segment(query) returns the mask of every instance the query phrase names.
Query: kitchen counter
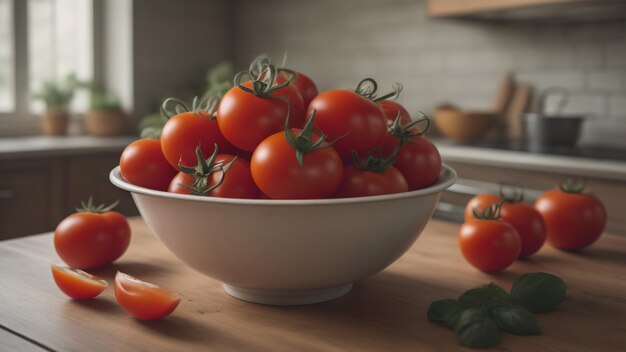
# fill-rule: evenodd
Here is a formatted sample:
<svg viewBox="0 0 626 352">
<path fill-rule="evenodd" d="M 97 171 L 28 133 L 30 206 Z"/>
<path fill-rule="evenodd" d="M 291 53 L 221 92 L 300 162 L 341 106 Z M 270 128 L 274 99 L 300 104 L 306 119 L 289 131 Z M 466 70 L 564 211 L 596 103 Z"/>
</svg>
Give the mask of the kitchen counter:
<svg viewBox="0 0 626 352">
<path fill-rule="evenodd" d="M 574 175 L 584 177 L 594 177 L 604 179 L 620 181 L 626 181 L 626 151 L 594 149 L 553 149 L 534 150 L 522 146 L 494 144 L 480 144 L 476 145 L 456 144 L 440 139 L 434 139 L 444 161 L 457 162 L 488 166 L 494 166 L 525 170 L 549 172 L 561 175 Z"/>
<path fill-rule="evenodd" d="M 9 159 L 17 159 L 31 157 L 50 157 L 62 155 L 77 155 L 98 152 L 122 151 L 128 145 L 139 137 L 133 136 L 98 137 L 82 135 L 76 136 L 68 136 L 58 137 L 38 136 L 22 137 L 0 138 L 0 160 Z"/>
<path fill-rule="evenodd" d="M 133 350 L 158 351 L 226 350 L 319 351 L 369 350 L 374 351 L 469 350 L 458 345 L 453 331 L 427 321 L 425 315 L 428 305 L 434 300 L 458 296 L 468 288 L 494 281 L 508 289 L 516 277 L 528 271 L 546 271 L 561 276 L 569 287 L 566 301 L 554 312 L 537 316 L 543 336 L 524 337 L 505 334 L 496 350 L 543 351 L 619 351 L 626 345 L 626 270 L 626 239 L 605 235 L 592 247 L 579 254 L 562 252 L 547 246 L 531 259 L 518 262 L 505 272 L 497 275 L 484 274 L 467 265 L 457 249 L 455 236 L 458 225 L 432 220 L 409 252 L 384 271 L 360 282 L 345 296 L 330 302 L 300 307 L 274 307 L 247 303 L 228 296 L 217 281 L 207 278 L 183 265 L 155 238 L 140 218 L 131 219 L 133 237 L 129 250 L 114 266 L 95 272 L 112 283 L 115 272 L 119 270 L 178 292 L 183 300 L 173 315 L 159 321 L 144 322 L 131 319 L 116 305 L 112 286 L 95 300 L 75 301 L 67 298 L 56 288 L 50 273 L 50 262 L 60 262 L 53 249 L 51 233 L 0 242 L 0 270 L 2 281 L 0 288 L 0 342 L 13 351 L 110 351 Z"/>
</svg>

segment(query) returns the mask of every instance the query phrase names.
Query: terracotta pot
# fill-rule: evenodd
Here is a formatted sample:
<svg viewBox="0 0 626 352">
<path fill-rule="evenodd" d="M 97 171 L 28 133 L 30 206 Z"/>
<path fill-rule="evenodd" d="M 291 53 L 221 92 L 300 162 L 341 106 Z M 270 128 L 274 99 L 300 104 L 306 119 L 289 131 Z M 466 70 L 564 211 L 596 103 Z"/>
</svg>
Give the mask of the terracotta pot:
<svg viewBox="0 0 626 352">
<path fill-rule="evenodd" d="M 128 120 L 123 111 L 117 110 L 90 110 L 85 113 L 83 121 L 85 130 L 88 134 L 96 136 L 111 136 L 124 134 L 128 132 Z"/>
<path fill-rule="evenodd" d="M 41 120 L 42 130 L 44 135 L 54 136 L 58 136 L 67 135 L 68 126 L 69 122 L 69 115 L 67 111 L 63 109 L 47 109 L 41 116 Z"/>
</svg>

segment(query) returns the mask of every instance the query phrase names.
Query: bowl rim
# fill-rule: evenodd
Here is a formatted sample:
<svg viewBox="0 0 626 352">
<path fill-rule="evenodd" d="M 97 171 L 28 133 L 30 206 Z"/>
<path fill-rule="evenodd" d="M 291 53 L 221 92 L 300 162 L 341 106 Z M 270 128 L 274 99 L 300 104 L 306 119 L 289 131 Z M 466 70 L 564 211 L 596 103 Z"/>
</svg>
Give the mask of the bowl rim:
<svg viewBox="0 0 626 352">
<path fill-rule="evenodd" d="M 457 174 L 455 170 L 443 163 L 439 178 L 436 183 L 430 186 L 419 190 L 385 195 L 347 198 L 317 199 L 289 200 L 259 199 L 224 198 L 207 196 L 203 197 L 193 195 L 179 194 L 149 189 L 131 184 L 122 178 L 120 172 L 120 167 L 116 166 L 109 174 L 109 178 L 112 184 L 119 188 L 135 193 L 148 196 L 198 202 L 241 205 L 294 206 L 319 205 L 354 204 L 377 202 L 416 197 L 438 193 L 448 188 L 454 184 L 457 178 Z"/>
</svg>

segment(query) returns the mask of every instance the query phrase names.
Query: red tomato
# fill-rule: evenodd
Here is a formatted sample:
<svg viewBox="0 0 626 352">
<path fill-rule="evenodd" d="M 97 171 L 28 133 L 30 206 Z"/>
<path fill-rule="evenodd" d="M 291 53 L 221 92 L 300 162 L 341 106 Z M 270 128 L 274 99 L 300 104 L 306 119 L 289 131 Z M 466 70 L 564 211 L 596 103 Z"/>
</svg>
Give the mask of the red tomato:
<svg viewBox="0 0 626 352">
<path fill-rule="evenodd" d="M 337 197 L 342 198 L 371 196 L 407 192 L 408 190 L 408 184 L 401 172 L 392 166 L 386 170 L 381 172 L 362 170 L 352 165 L 344 167 L 344 174 L 342 182 L 337 193 Z"/>
<path fill-rule="evenodd" d="M 207 196 L 227 198 L 242 198 L 253 199 L 258 198 L 259 190 L 252 178 L 250 167 L 250 163 L 246 160 L 238 157 L 231 165 L 224 176 L 222 184 L 216 188 L 208 192 Z M 185 194 L 192 194 L 191 190 L 184 186 L 192 186 L 195 178 L 192 176 L 183 172 L 180 172 L 172 181 L 168 189 L 169 192 Z M 231 161 L 236 156 L 223 154 L 216 155 L 215 162 L 225 164 Z M 210 176 L 209 185 L 217 184 L 222 176 L 222 171 L 214 171 Z"/>
<path fill-rule="evenodd" d="M 149 139 L 140 139 L 127 146 L 123 152 L 120 159 L 120 172 L 122 177 L 129 182 L 135 185 L 156 190 L 163 191 L 167 190 L 168 185 L 177 172 L 168 162 L 163 155 L 161 149 L 161 144 L 159 140 Z"/>
<path fill-rule="evenodd" d="M 442 165 L 441 158 L 437 148 L 429 139 L 424 136 L 414 136 L 409 138 L 409 142 L 401 146 L 396 157 L 396 160 L 393 166 L 401 172 L 407 181 L 410 190 L 415 190 L 424 188 L 433 184 L 438 180 Z M 385 148 L 385 154 L 390 156 L 397 146 L 399 141 L 397 137 L 392 137 Z"/>
<path fill-rule="evenodd" d="M 384 113 L 380 107 L 368 99 L 352 91 L 346 90 L 330 90 L 320 94 L 312 100 L 308 108 L 307 117 L 316 110 L 315 125 L 327 135 L 330 141 L 337 139 L 333 146 L 345 162 L 350 160 L 354 149 L 360 156 L 376 148 L 383 149 L 387 140 L 387 121 Z"/>
<path fill-rule="evenodd" d="M 514 227 L 520 236 L 521 244 L 521 249 L 519 258 L 525 258 L 537 252 L 543 245 L 546 239 L 546 227 L 543 219 L 540 213 L 531 206 L 520 202 L 507 202 L 502 203 L 500 214 L 500 218 Z M 481 214 L 483 210 L 493 204 L 497 204 L 502 201 L 502 197 L 492 194 L 482 194 L 474 197 L 470 200 L 465 209 L 465 221 L 475 218 L 473 214 L 473 209 L 476 209 L 477 213 Z"/>
<path fill-rule="evenodd" d="M 284 131 L 266 138 L 256 149 L 251 160 L 251 168 L 253 179 L 264 194 L 274 199 L 312 199 L 327 198 L 333 195 L 342 179 L 343 167 L 341 159 L 335 150 L 330 146 L 312 151 L 304 154 L 302 167 L 298 162 L 296 156 L 296 150 L 287 142 Z M 319 136 L 312 134 L 312 142 L 318 141 Z M 291 133 L 298 135 L 302 130 L 292 129 Z M 323 147 L 329 144 L 323 141 Z"/>
<path fill-rule="evenodd" d="M 220 129 L 227 140 L 237 147 L 245 151 L 254 151 L 258 144 L 270 135 L 283 130 L 287 116 L 287 103 L 274 97 L 287 99 L 291 105 L 289 120 L 290 126 L 301 126 L 304 121 L 304 107 L 302 98 L 296 88 L 291 84 L 272 93 L 271 97 L 260 97 L 254 94 L 247 92 L 236 86 L 229 90 L 223 97 L 218 109 L 217 120 Z M 243 83 L 243 86 L 250 88 L 252 83 L 248 81 Z"/>
<path fill-rule="evenodd" d="M 315 84 L 311 78 L 304 74 L 300 72 L 288 70 L 294 72 L 296 76 L 294 81 L 291 83 L 296 87 L 303 99 L 303 105 L 305 109 L 309 105 L 310 101 L 318 95 L 318 90 Z M 290 73 L 285 71 L 281 71 L 277 78 L 276 83 L 281 84 L 287 81 L 291 77 Z"/>
<path fill-rule="evenodd" d="M 202 151 L 205 155 L 209 155 L 213 150 L 215 143 L 222 153 L 231 154 L 237 154 L 238 150 L 226 140 L 219 129 L 217 121 L 210 115 L 200 112 L 186 112 L 173 116 L 168 120 L 163 128 L 161 139 L 161 149 L 168 162 L 177 170 L 179 161 L 184 165 L 195 165 L 196 159 L 195 148 L 200 146 Z"/>
<path fill-rule="evenodd" d="M 129 225 L 125 217 L 120 213 L 113 211 L 108 211 L 100 213 L 86 211 L 73 214 L 61 221 L 54 232 L 54 246 L 60 258 L 71 267 L 85 270 L 98 268 L 108 265 L 120 257 L 129 246 L 131 233 Z"/>
<path fill-rule="evenodd" d="M 388 122 L 389 123 L 393 123 L 397 117 L 399 112 L 401 117 L 400 122 L 401 125 L 405 125 L 411 122 L 411 117 L 409 113 L 403 106 L 396 102 L 391 100 L 383 100 L 375 102 L 382 108 Z"/>
<path fill-rule="evenodd" d="M 513 226 L 506 222 L 498 220 L 488 219 L 471 219 L 461 226 L 458 236 L 458 241 L 462 254 L 469 263 L 480 270 L 486 272 L 496 272 L 504 270 L 512 264 L 518 257 L 521 250 L 521 243 L 519 235 Z"/>
<path fill-rule="evenodd" d="M 180 299 L 175 294 L 156 285 L 139 280 L 129 275 L 117 271 L 115 279 L 115 296 L 117 301 L 124 310 L 130 315 L 141 320 L 154 320 L 162 318 L 168 315 L 174 311 L 180 302 Z"/>
<path fill-rule="evenodd" d="M 590 246 L 600 237 L 605 228 L 607 217 L 605 208 L 601 201 L 592 194 L 570 193 L 559 190 L 550 190 L 541 195 L 535 202 L 535 207 L 544 218 L 547 228 L 547 241 L 555 247 L 566 250 L 578 250 Z"/>
<path fill-rule="evenodd" d="M 51 269 L 54 280 L 60 290 L 68 296 L 75 299 L 88 299 L 96 297 L 108 287 L 108 283 L 104 280 L 99 279 L 96 277 L 79 269 L 73 269 L 66 267 L 62 267 L 52 264 Z"/>
</svg>

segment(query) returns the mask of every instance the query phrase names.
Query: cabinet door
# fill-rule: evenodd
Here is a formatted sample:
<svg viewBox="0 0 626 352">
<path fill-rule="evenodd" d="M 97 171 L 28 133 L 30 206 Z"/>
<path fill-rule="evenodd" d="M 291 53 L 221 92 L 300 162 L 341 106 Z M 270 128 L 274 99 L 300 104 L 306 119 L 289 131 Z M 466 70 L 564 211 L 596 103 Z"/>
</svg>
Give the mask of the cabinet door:
<svg viewBox="0 0 626 352">
<path fill-rule="evenodd" d="M 61 216 L 62 212 L 61 202 L 63 183 L 61 162 L 57 160 L 31 160 L 27 161 L 7 161 L 2 163 L 0 167 L 0 240 L 31 234 L 45 232 L 53 230 L 56 224 L 56 220 Z"/>
<path fill-rule="evenodd" d="M 67 170 L 68 188 L 65 206 L 67 213 L 73 212 L 83 199 L 86 201 L 91 195 L 95 203 L 100 204 L 104 203 L 109 204 L 119 199 L 120 204 L 114 209 L 128 216 L 139 214 L 129 192 L 120 189 L 111 184 L 109 180 L 109 173 L 119 162 L 119 153 L 107 153 L 87 156 L 80 156 L 69 158 L 67 164 Z"/>
</svg>

